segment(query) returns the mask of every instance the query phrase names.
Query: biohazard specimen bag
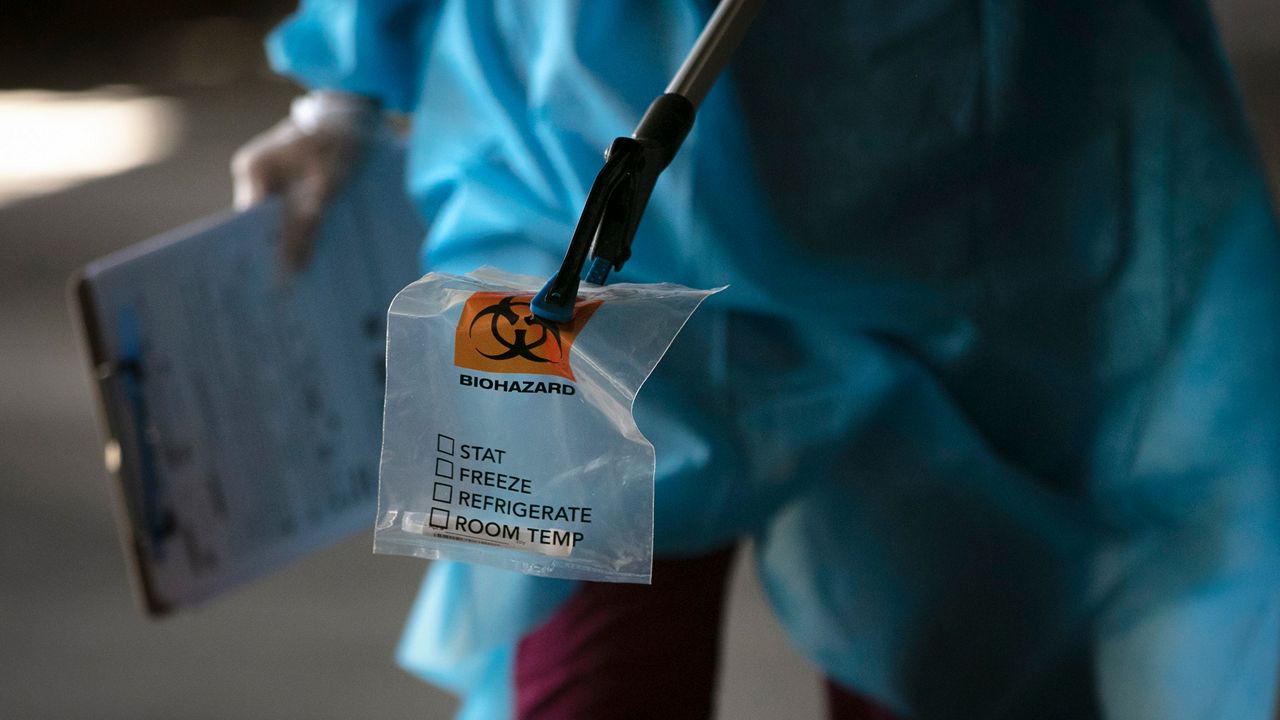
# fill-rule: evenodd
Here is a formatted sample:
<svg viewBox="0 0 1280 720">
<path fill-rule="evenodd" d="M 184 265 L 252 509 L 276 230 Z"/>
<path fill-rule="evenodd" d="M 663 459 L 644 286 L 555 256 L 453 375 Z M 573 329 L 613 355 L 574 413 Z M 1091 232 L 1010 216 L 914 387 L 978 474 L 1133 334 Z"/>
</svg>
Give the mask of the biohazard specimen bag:
<svg viewBox="0 0 1280 720">
<path fill-rule="evenodd" d="M 582 286 L 572 321 L 558 324 L 533 316 L 529 302 L 541 283 L 536 279 L 484 269 L 462 276 L 431 273 L 397 294 L 388 316 L 387 387 L 374 552 L 482 563 L 549 577 L 648 583 L 651 569 L 655 451 L 633 421 L 634 396 L 698 305 L 712 292 L 665 284 Z"/>
</svg>

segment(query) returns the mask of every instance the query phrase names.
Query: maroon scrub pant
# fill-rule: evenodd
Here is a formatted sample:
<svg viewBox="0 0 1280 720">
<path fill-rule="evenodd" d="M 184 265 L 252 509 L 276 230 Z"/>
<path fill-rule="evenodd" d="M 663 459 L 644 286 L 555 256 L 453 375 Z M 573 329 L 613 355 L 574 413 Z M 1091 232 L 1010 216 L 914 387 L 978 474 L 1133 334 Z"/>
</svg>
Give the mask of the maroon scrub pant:
<svg viewBox="0 0 1280 720">
<path fill-rule="evenodd" d="M 515 665 L 517 717 L 521 720 L 592 720 L 606 717 L 615 720 L 704 720 L 711 718 L 726 586 L 734 552 L 732 548 L 704 556 L 675 560 L 655 560 L 652 586 L 588 582 L 551 618 L 519 643 Z M 893 720 L 893 716 L 873 703 L 828 681 L 825 686 L 831 720 Z"/>
</svg>

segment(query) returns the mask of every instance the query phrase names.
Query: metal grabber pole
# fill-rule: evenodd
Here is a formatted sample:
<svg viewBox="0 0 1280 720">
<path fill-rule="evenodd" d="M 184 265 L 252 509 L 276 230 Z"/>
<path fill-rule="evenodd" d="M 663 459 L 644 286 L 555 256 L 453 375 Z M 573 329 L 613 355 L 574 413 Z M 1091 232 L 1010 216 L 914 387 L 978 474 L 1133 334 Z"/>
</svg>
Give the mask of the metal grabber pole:
<svg viewBox="0 0 1280 720">
<path fill-rule="evenodd" d="M 566 322 L 572 319 L 580 281 L 602 285 L 612 270 L 620 270 L 630 256 L 630 245 L 658 177 L 671 161 L 694 123 L 697 109 L 735 51 L 765 0 L 721 0 L 664 94 L 653 100 L 631 137 L 616 137 L 605 154 L 605 162 L 590 190 L 560 269 L 531 301 L 532 313 L 543 320 Z M 583 271 L 588 259 L 592 260 L 583 278 Z"/>
</svg>

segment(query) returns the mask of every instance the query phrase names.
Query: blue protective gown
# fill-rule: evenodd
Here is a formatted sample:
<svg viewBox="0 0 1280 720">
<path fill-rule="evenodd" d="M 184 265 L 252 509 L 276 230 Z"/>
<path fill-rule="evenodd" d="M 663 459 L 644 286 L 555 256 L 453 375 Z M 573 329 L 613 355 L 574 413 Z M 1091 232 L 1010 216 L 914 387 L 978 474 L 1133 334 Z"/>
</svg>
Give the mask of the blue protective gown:
<svg viewBox="0 0 1280 720">
<path fill-rule="evenodd" d="M 1206 8 L 1190 0 L 856 0 L 769 3 L 658 189 L 643 221 L 625 279 L 732 286 L 699 312 L 640 396 L 636 420 L 657 448 L 656 550 L 668 554 L 698 553 L 749 536 L 767 592 L 791 639 L 828 674 L 910 718 L 1270 718 L 1280 647 L 1280 249 L 1261 173 Z M 675 70 L 710 9 L 695 0 L 564 2 L 309 0 L 268 41 L 274 66 L 308 85 L 365 93 L 414 116 L 408 187 L 431 224 L 423 268 L 462 273 L 484 264 L 548 275 L 557 265 L 608 141 L 629 131 Z M 462 695 L 464 719 L 509 715 L 514 643 L 572 592 L 574 584 L 465 565 L 434 563 L 398 653 L 405 667 Z"/>
</svg>

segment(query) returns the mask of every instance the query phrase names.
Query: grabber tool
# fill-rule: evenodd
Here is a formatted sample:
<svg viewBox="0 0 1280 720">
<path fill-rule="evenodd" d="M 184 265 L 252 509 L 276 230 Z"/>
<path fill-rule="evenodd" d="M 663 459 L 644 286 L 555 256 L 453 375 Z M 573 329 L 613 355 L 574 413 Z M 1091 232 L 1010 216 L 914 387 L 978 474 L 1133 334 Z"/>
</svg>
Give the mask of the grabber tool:
<svg viewBox="0 0 1280 720">
<path fill-rule="evenodd" d="M 560 268 L 530 303 L 534 316 L 559 323 L 572 320 L 580 282 L 603 286 L 610 272 L 621 269 L 630 256 L 633 238 L 659 175 L 670 164 L 693 125 L 697 109 L 734 52 L 764 0 L 721 0 L 664 94 L 653 100 L 631 136 L 615 138 L 605 153 L 605 162 L 592 185 Z"/>
</svg>

